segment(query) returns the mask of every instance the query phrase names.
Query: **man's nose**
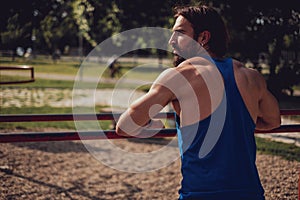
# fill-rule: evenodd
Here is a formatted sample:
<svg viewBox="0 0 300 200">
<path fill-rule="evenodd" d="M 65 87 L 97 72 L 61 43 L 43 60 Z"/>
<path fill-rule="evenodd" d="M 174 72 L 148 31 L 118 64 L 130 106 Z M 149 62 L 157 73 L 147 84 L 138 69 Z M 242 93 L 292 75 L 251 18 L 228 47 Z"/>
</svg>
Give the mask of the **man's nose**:
<svg viewBox="0 0 300 200">
<path fill-rule="evenodd" d="M 170 38 L 168 44 L 169 42 L 169 45 L 173 46 L 176 42 L 175 37 L 175 33 L 173 33 Z"/>
</svg>

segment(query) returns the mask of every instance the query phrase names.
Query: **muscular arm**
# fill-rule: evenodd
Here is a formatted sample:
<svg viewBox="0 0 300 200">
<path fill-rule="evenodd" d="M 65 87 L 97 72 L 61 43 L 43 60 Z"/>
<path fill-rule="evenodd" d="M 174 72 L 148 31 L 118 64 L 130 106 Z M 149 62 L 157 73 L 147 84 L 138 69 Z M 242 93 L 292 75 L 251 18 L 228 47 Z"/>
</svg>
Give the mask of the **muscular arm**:
<svg viewBox="0 0 300 200">
<path fill-rule="evenodd" d="M 279 127 L 281 123 L 280 112 L 277 100 L 276 99 L 268 90 L 264 79 L 262 82 L 261 80 L 262 85 L 261 92 L 261 97 L 259 101 L 259 111 L 256 124 L 256 129 L 259 130 L 270 130 Z"/>
<path fill-rule="evenodd" d="M 153 116 L 154 116 L 164 107 L 171 101 L 174 96 L 172 92 L 167 88 L 163 86 L 159 81 L 164 79 L 162 78 L 166 75 L 164 73 L 152 86 L 147 94 L 135 102 L 123 113 L 118 121 L 116 128 L 116 134 L 124 136 L 131 135 L 135 135 L 139 133 Z M 157 126 L 158 122 L 154 122 L 154 126 Z M 150 128 L 156 128 L 151 126 Z"/>
</svg>

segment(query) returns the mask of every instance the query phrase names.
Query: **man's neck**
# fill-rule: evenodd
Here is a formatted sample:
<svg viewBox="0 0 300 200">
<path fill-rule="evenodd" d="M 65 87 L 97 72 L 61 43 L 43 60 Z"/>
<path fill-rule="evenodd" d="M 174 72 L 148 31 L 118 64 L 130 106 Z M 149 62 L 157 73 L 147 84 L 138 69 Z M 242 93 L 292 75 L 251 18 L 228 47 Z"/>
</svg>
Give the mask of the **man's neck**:
<svg viewBox="0 0 300 200">
<path fill-rule="evenodd" d="M 207 51 L 211 58 L 218 60 L 222 60 L 225 58 L 223 57 L 217 56 L 216 54 L 210 51 Z"/>
</svg>

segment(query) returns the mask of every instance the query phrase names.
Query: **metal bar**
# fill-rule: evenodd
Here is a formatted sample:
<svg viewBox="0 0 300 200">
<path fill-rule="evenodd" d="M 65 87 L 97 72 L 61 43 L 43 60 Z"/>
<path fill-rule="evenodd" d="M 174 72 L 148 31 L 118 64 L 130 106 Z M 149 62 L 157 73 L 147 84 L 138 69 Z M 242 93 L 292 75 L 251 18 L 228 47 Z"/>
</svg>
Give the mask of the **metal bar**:
<svg viewBox="0 0 300 200">
<path fill-rule="evenodd" d="M 280 114 L 283 115 L 300 115 L 300 109 L 282 109 L 281 111 L 280 109 Z"/>
<path fill-rule="evenodd" d="M 132 138 L 136 138 L 131 136 L 126 137 L 117 135 L 114 130 L 106 130 L 104 131 L 96 131 L 74 132 L 55 132 L 33 133 L 8 133 L 0 134 L 0 143 L 26 142 L 37 142 L 56 141 L 60 141 L 81 140 L 88 140 L 111 139 L 117 139 Z M 176 135 L 176 129 L 164 129 L 160 130 L 147 130 L 143 132 L 143 135 L 153 135 L 153 133 L 157 133 L 151 138 L 170 137 L 172 137 Z"/>
<path fill-rule="evenodd" d="M 271 130 L 264 131 L 258 130 L 255 131 L 255 133 L 273 133 L 288 132 L 300 132 L 300 124 L 292 124 L 288 125 L 282 125 L 278 128 Z"/>
<path fill-rule="evenodd" d="M 122 113 L 99 113 L 97 114 L 40 114 L 20 115 L 0 115 L 0 122 L 33 122 L 54 121 L 71 121 L 76 120 L 80 121 L 93 120 L 115 120 L 119 118 L 121 114 Z M 160 113 L 153 118 L 174 118 L 174 113 L 170 112 L 168 113 Z"/>
<path fill-rule="evenodd" d="M 112 139 L 136 138 L 134 137 L 126 137 L 120 136 L 116 134 L 115 130 L 106 130 L 102 131 L 93 131 L 71 132 L 73 131 L 67 132 L 54 132 L 32 133 L 4 133 L 0 134 L 0 143 L 24 142 L 35 142 L 58 141 L 82 140 L 86 140 Z M 142 136 L 153 135 L 151 138 L 174 137 L 177 133 L 177 129 L 164 129 L 160 130 L 145 130 Z M 268 133 L 291 132 L 300 132 L 300 124 L 298 125 L 283 125 L 276 129 L 265 131 L 257 131 L 254 133 Z M 154 135 L 152 134 L 157 133 Z"/>
<path fill-rule="evenodd" d="M 34 68 L 32 66 L 31 71 L 31 80 L 35 81 L 33 80 L 35 80 L 34 75 Z"/>
<path fill-rule="evenodd" d="M 22 115 L 1 115 L 0 118 L 0 122 L 34 122 L 53 121 L 62 121 L 83 120 L 114 120 L 113 115 L 106 113 L 102 113 L 104 114 L 73 114 L 42 114 Z M 114 114 L 114 116 L 118 117 L 120 115 L 118 114 Z"/>
<path fill-rule="evenodd" d="M 119 118 L 121 114 L 122 113 L 99 113 L 97 114 L 41 114 L 19 115 L 0 115 L 0 122 L 29 122 L 36 121 L 34 122 L 51 121 L 73 121 L 74 119 L 79 121 L 82 120 L 114 120 Z M 300 109 L 295 109 L 293 110 L 281 110 L 281 115 L 300 115 Z M 165 113 L 159 113 L 159 114 L 154 117 L 156 118 L 166 118 L 170 119 L 175 117 L 173 112 L 167 112 Z"/>
<path fill-rule="evenodd" d="M 118 136 L 114 130 L 106 130 L 104 131 L 88 131 L 77 133 L 79 132 L 56 132 L 34 133 L 6 133 L 0 134 L 0 143 L 13 142 L 27 142 L 50 141 L 56 141 L 79 140 L 84 140 L 107 139 L 114 139 L 131 138 L 127 137 Z M 25 115 L 0 115 L 0 122 L 30 122 L 53 121 L 61 121 L 84 120 L 116 120 L 120 117 L 121 113 L 101 113 L 99 114 L 75 114 L 77 115 L 69 114 L 47 114 Z M 292 125 L 283 125 L 276 129 L 265 131 L 255 131 L 255 133 L 268 133 L 291 132 L 300 132 L 300 124 L 296 124 Z M 153 135 L 153 131 L 157 134 L 151 137 L 172 137 L 176 136 L 176 129 L 163 129 L 159 131 L 155 130 L 146 130 L 142 133 L 145 135 Z M 300 115 L 300 110 L 281 110 L 281 115 Z M 154 117 L 156 118 L 174 118 L 174 112 L 169 112 L 167 113 L 160 113 Z"/>
<path fill-rule="evenodd" d="M 0 66 L 0 70 L 24 70 L 33 69 L 33 67 L 31 66 L 23 65 L 21 66 Z"/>
<path fill-rule="evenodd" d="M 27 80 L 10 81 L 0 81 L 0 85 L 11 84 L 15 84 L 28 83 L 33 82 L 35 81 L 34 76 L 34 68 L 32 66 L 28 66 L 24 65 L 22 66 L 0 66 L 0 70 L 30 70 L 31 74 L 31 79 Z"/>
</svg>

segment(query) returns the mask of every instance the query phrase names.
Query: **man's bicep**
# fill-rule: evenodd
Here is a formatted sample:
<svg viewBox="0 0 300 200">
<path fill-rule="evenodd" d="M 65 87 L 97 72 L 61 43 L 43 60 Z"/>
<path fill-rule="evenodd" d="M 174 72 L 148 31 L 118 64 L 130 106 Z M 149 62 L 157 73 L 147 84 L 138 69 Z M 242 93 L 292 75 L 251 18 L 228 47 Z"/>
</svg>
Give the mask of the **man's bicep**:
<svg viewBox="0 0 300 200">
<path fill-rule="evenodd" d="M 167 79 L 167 84 L 170 79 L 168 79 L 170 70 L 165 71 L 167 72 L 161 74 L 151 87 L 148 93 L 143 96 L 131 104 L 127 110 L 122 114 L 117 124 L 117 130 L 121 131 L 121 129 L 126 132 L 132 132 L 143 126 L 154 116 L 160 111 L 175 97 L 169 88 L 165 86 Z"/>
<path fill-rule="evenodd" d="M 177 72 L 171 68 L 170 68 L 161 73 L 156 80 L 155 80 L 147 94 L 133 103 L 130 107 L 137 110 L 142 111 L 148 110 L 154 105 L 159 105 L 163 107 L 167 105 L 169 102 L 175 98 L 174 91 L 175 86 L 176 88 L 176 84 L 174 80 L 174 76 L 175 76 Z"/>
<path fill-rule="evenodd" d="M 278 110 L 278 103 L 276 99 L 270 92 L 266 90 L 263 94 L 262 97 L 259 102 L 260 115 L 265 116 L 272 115 L 272 113 L 274 110 Z"/>
<path fill-rule="evenodd" d="M 126 135 L 132 133 L 136 133 L 144 127 L 150 119 L 154 116 L 169 102 L 170 94 L 168 91 L 163 88 L 159 88 L 153 87 L 148 93 L 136 101 L 121 115 L 116 127 L 116 130 L 118 134 L 122 135 Z"/>
<path fill-rule="evenodd" d="M 258 123 L 259 121 L 266 127 L 262 127 L 262 129 L 272 129 L 278 127 L 280 124 L 280 112 L 278 102 L 276 98 L 266 89 L 262 92 L 261 100 L 260 98 L 259 105 L 259 110 Z M 259 127 L 260 126 L 256 127 L 259 128 Z"/>
<path fill-rule="evenodd" d="M 144 115 L 148 113 L 149 117 L 154 117 L 152 116 L 156 114 L 171 101 L 173 97 L 173 93 L 168 89 L 163 86 L 159 85 L 153 85 L 147 94 L 142 97 L 133 103 L 130 107 L 132 111 L 144 114 Z"/>
</svg>

